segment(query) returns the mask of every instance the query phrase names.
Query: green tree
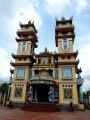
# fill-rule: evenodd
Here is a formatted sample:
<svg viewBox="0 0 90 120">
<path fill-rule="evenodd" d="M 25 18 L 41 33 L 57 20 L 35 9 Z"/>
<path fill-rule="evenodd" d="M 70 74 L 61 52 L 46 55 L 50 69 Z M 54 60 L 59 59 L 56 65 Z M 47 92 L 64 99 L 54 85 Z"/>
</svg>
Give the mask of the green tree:
<svg viewBox="0 0 90 120">
<path fill-rule="evenodd" d="M 9 85 L 6 83 L 2 83 L 4 84 L 1 84 L 0 90 L 2 93 L 3 94 L 8 92 Z"/>
<path fill-rule="evenodd" d="M 0 87 L 0 91 L 2 94 L 1 98 L 1 102 L 2 104 L 6 105 L 7 94 L 8 92 L 9 85 L 7 83 L 3 83 L 3 85 L 2 83 Z M 3 102 L 4 102 L 5 103 L 3 103 Z"/>
</svg>

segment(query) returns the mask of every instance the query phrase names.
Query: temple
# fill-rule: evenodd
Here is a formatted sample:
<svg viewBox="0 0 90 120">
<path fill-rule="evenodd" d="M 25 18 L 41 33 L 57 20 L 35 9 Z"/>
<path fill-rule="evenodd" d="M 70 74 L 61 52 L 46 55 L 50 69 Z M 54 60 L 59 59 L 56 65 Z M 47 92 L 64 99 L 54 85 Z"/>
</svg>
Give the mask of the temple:
<svg viewBox="0 0 90 120">
<path fill-rule="evenodd" d="M 65 108 L 72 102 L 75 107 L 78 108 L 81 99 L 80 98 L 80 90 L 83 83 L 83 79 L 81 77 L 80 73 L 82 72 L 81 68 L 78 68 L 79 60 L 77 59 L 78 51 L 74 51 L 74 44 L 75 34 L 74 30 L 75 28 L 72 22 L 73 22 L 72 18 L 68 19 L 63 18 L 60 20 L 56 19 L 55 34 L 55 44 L 57 48 L 57 52 L 50 52 L 46 47 L 44 51 L 39 53 L 40 54 L 35 54 L 35 48 L 37 48 L 38 39 L 37 36 L 37 31 L 34 22 L 30 21 L 26 24 L 24 24 L 20 23 L 20 28 L 17 32 L 17 35 L 16 40 L 18 44 L 17 52 L 16 54 L 12 54 L 12 56 L 15 60 L 15 62 L 11 62 L 11 65 L 15 68 L 12 70 L 10 70 L 11 74 L 11 86 L 10 101 L 12 101 L 14 105 L 15 104 L 19 104 L 39 103 L 52 103 L 57 105 L 61 108 Z"/>
</svg>

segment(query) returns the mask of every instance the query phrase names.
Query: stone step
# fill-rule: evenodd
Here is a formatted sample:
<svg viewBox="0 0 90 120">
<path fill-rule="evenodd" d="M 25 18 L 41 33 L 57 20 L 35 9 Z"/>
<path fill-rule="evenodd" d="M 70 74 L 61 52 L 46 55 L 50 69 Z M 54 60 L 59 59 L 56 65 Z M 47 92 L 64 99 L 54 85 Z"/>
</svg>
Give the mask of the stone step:
<svg viewBox="0 0 90 120">
<path fill-rule="evenodd" d="M 51 103 L 27 103 L 29 104 L 25 104 L 25 107 L 24 105 L 23 110 L 27 111 L 36 112 L 59 112 L 60 111 L 59 106 L 55 105 L 57 104 Z"/>
</svg>

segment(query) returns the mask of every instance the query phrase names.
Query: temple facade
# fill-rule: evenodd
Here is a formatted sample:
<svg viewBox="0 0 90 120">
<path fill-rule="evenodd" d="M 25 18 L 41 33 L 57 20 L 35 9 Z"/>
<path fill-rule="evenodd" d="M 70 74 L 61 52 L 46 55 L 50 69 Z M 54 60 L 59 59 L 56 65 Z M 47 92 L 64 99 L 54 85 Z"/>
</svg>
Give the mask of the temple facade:
<svg viewBox="0 0 90 120">
<path fill-rule="evenodd" d="M 12 70 L 10 70 L 11 74 L 11 86 L 10 101 L 11 101 L 16 104 L 26 104 L 34 102 L 38 103 L 39 102 L 50 103 L 54 103 L 60 105 L 61 107 L 65 107 L 69 105 L 71 101 L 77 108 L 80 102 L 80 88 L 83 82 L 82 77 L 81 79 L 80 73 L 82 72 L 81 68 L 78 68 L 79 60 L 77 59 L 78 51 L 74 51 L 74 42 L 75 34 L 74 30 L 75 28 L 72 22 L 73 22 L 71 18 L 69 19 L 62 18 L 61 20 L 56 20 L 55 33 L 55 41 L 57 49 L 57 52 L 50 52 L 46 47 L 44 51 L 39 53 L 40 54 L 35 54 L 35 48 L 37 48 L 37 44 L 38 40 L 37 35 L 37 31 L 33 22 L 30 21 L 26 24 L 24 24 L 20 23 L 20 28 L 17 32 L 17 35 L 16 40 L 18 44 L 17 52 L 16 54 L 12 54 L 12 56 L 15 60 L 15 62 L 11 62 L 11 65 L 15 68 Z"/>
</svg>

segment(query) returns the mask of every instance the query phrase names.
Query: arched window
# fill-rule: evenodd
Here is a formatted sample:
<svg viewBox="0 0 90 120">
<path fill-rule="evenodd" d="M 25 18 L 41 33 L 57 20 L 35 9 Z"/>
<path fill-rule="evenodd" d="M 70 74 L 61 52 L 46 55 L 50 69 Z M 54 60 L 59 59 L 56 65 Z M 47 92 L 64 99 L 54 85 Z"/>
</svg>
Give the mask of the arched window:
<svg viewBox="0 0 90 120">
<path fill-rule="evenodd" d="M 69 50 L 69 46 L 67 38 L 63 38 L 62 41 L 62 47 L 63 51 L 68 51 Z"/>
<path fill-rule="evenodd" d="M 26 42 L 23 42 L 21 47 L 21 51 L 22 53 L 26 53 Z"/>
</svg>

